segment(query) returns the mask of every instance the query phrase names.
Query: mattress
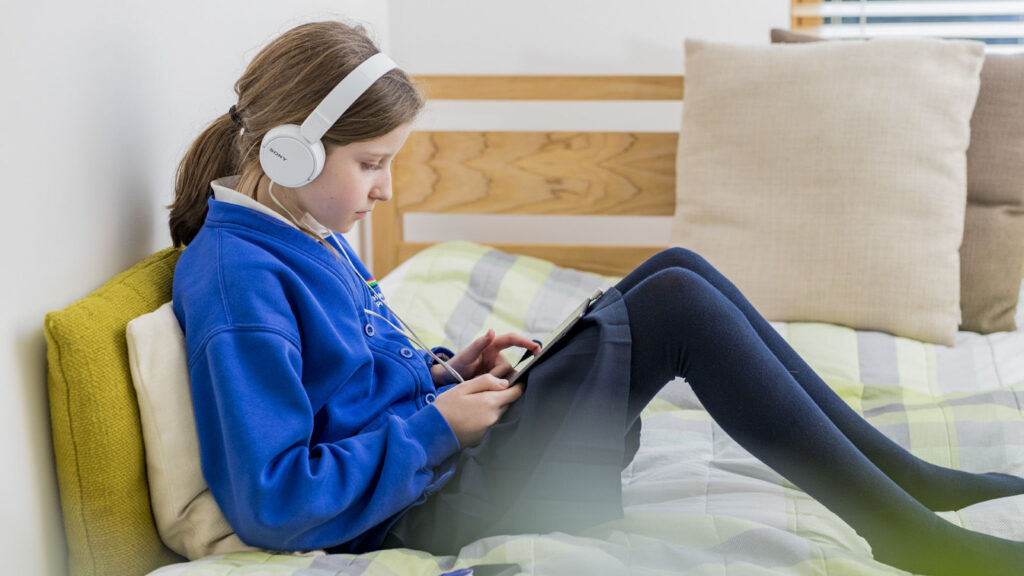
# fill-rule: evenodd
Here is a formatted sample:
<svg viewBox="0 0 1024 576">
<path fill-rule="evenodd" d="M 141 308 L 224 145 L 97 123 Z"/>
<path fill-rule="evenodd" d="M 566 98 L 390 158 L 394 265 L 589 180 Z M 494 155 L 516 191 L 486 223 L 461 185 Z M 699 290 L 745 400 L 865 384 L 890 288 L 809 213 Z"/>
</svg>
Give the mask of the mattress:
<svg viewBox="0 0 1024 576">
<path fill-rule="evenodd" d="M 868 544 L 840 519 L 741 448 L 711 419 L 683 379 L 670 382 L 644 412 L 640 451 L 622 474 L 625 517 L 577 533 L 523 534 L 485 538 L 467 546 L 456 556 L 433 556 L 413 550 L 391 550 L 361 555 L 294 555 L 254 552 L 219 555 L 159 569 L 152 575 L 173 576 L 274 574 L 299 576 L 356 575 L 432 575 L 477 564 L 517 563 L 525 574 L 561 576 L 568 574 L 636 575 L 679 574 L 887 574 L 903 572 L 873 561 Z M 998 471 L 1024 476 L 1024 330 L 986 335 L 960 332 L 955 347 L 944 347 L 880 333 L 821 323 L 772 323 L 779 332 L 837 393 L 885 434 L 929 462 L 972 471 Z M 380 282 L 389 302 L 428 344 L 460 348 L 488 328 L 542 337 L 594 289 L 612 284 L 614 279 L 562 268 L 541 260 L 510 255 L 464 241 L 438 245 L 410 259 Z M 1024 541 L 1024 495 L 982 503 L 941 516 L 966 528 Z"/>
</svg>

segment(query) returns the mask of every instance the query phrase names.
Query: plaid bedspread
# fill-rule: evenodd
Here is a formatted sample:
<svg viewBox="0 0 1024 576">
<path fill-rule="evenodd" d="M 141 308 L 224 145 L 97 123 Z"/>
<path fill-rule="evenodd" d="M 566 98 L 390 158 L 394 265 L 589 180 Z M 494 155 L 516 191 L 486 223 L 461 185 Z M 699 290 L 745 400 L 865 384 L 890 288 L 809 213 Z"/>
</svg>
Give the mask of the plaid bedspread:
<svg viewBox="0 0 1024 576">
<path fill-rule="evenodd" d="M 457 557 L 436 557 L 412 550 L 394 550 L 370 554 L 297 556 L 251 552 L 216 556 L 160 569 L 152 574 L 163 576 L 235 575 L 267 574 L 297 576 L 360 575 L 436 575 L 453 569 L 484 563 L 518 563 L 524 574 L 559 576 L 577 574 L 623 575 L 890 574 L 902 572 L 873 561 L 868 544 L 833 514 L 742 449 L 712 421 L 683 379 L 669 384 L 645 411 L 641 450 L 623 474 L 625 517 L 575 534 L 524 534 L 483 539 L 465 547 Z M 986 335 L 960 332 L 955 347 L 944 347 L 878 333 L 819 323 L 774 323 L 775 327 L 841 396 L 880 430 L 921 457 L 942 465 L 974 471 L 999 471 L 1024 476 L 1024 331 Z M 439 245 L 412 258 L 380 283 L 393 306 L 428 344 L 459 348 L 489 328 L 542 337 L 595 288 L 614 280 L 556 267 L 545 261 L 505 254 L 475 244 L 458 242 Z M 967 528 L 1024 541 L 1024 496 L 983 503 L 942 516 Z"/>
</svg>

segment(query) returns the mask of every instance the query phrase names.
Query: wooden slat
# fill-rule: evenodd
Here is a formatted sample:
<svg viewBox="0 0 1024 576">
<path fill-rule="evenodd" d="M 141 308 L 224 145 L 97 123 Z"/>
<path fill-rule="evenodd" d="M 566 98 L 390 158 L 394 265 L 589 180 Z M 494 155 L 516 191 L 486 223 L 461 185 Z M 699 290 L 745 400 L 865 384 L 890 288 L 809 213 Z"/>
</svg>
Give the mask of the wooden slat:
<svg viewBox="0 0 1024 576">
<path fill-rule="evenodd" d="M 790 29 L 795 31 L 799 29 L 813 29 L 822 26 L 824 23 L 824 18 L 817 17 L 798 17 L 793 15 L 793 6 L 799 4 L 817 4 L 822 3 L 822 0 L 791 0 L 791 22 Z"/>
<path fill-rule="evenodd" d="M 414 78 L 429 99 L 466 100 L 549 100 L 553 101 L 574 100 L 679 100 L 683 99 L 684 81 L 683 76 L 499 76 L 420 75 Z"/>
<path fill-rule="evenodd" d="M 371 270 L 377 278 L 382 278 L 401 263 L 399 256 L 399 247 L 402 243 L 404 238 L 403 222 L 396 201 L 380 202 L 375 205 L 371 218 L 372 242 L 371 247 L 373 260 Z"/>
<path fill-rule="evenodd" d="M 535 214 L 673 215 L 675 203 L 675 161 L 678 133 L 631 133 L 461 132 L 414 132 L 393 164 L 395 198 L 400 212 L 454 213 Z"/>
<path fill-rule="evenodd" d="M 374 274 L 382 278 L 400 262 L 431 244 L 404 242 L 403 215 L 408 212 L 522 214 L 672 215 L 675 203 L 675 158 L 678 133 L 452 132 L 414 132 L 393 164 L 395 198 L 390 202 L 378 204 L 373 217 L 372 249 Z M 683 76 L 427 76 L 417 76 L 429 99 L 484 100 L 680 100 L 683 96 Z M 582 246 L 501 244 L 497 249 L 549 259 L 557 264 L 617 276 L 625 274 L 661 247 Z"/>
<path fill-rule="evenodd" d="M 564 245 L 500 244 L 487 244 L 506 253 L 530 256 L 550 261 L 560 266 L 573 268 L 607 276 L 622 277 L 635 268 L 646 259 L 665 248 L 664 246 L 610 246 Z M 430 243 L 400 243 L 398 253 L 399 261 L 403 261 L 434 244 Z M 387 273 L 374 270 L 380 278 Z"/>
<path fill-rule="evenodd" d="M 790 30 L 795 33 L 810 36 L 821 38 L 823 33 L 823 26 L 814 24 L 810 25 L 804 26 L 792 26 Z"/>
</svg>

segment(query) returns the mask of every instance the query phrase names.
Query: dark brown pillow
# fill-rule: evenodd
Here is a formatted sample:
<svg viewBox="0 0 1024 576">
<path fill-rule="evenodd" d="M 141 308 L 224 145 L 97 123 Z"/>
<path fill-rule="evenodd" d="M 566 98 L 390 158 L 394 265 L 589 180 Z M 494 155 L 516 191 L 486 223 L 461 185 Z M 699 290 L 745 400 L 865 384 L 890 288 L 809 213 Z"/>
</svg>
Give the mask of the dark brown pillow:
<svg viewBox="0 0 1024 576">
<path fill-rule="evenodd" d="M 1024 53 L 1018 54 L 987 54 L 982 70 L 979 94 L 971 121 L 971 143 L 967 153 L 967 201 L 963 241 L 960 250 L 961 291 L 960 302 L 962 316 L 960 329 L 984 333 L 1016 329 L 1014 317 L 1018 301 L 1024 257 Z M 771 33 L 772 43 L 796 43 L 818 41 L 822 38 L 774 28 Z"/>
</svg>

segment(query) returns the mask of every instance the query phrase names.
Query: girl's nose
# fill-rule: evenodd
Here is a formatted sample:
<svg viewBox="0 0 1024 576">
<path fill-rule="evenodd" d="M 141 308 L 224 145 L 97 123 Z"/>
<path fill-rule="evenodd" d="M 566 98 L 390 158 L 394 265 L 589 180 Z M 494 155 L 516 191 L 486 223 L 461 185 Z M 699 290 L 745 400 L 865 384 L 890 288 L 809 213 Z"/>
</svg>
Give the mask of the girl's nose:
<svg viewBox="0 0 1024 576">
<path fill-rule="evenodd" d="M 375 200 L 384 201 L 390 200 L 392 196 L 392 179 L 390 169 L 390 165 L 386 169 L 382 170 L 380 176 L 376 181 L 371 191 L 371 195 Z"/>
</svg>

